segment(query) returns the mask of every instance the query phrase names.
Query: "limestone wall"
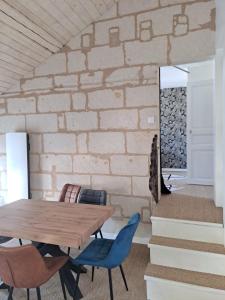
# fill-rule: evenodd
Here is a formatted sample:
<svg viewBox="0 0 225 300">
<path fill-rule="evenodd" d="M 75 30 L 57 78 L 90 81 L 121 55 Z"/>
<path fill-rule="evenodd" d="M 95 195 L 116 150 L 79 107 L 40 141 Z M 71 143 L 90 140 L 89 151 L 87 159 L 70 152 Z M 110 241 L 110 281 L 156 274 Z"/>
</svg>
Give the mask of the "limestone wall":
<svg viewBox="0 0 225 300">
<path fill-rule="evenodd" d="M 148 221 L 150 213 L 150 194 L 148 188 L 148 156 L 153 135 L 159 132 L 159 81 L 158 66 L 183 63 L 203 60 L 214 54 L 215 24 L 215 1 L 171 0 L 122 0 L 100 20 L 92 24 L 81 34 L 73 38 L 60 53 L 54 55 L 44 64 L 40 66 L 25 78 L 19 82 L 17 86 L 0 98 L 0 195 L 6 198 L 6 178 L 5 133 L 11 131 L 27 131 L 31 136 L 31 184 L 33 199 L 41 199 L 56 200 L 63 185 L 68 182 L 76 183 L 98 189 L 106 189 L 109 195 L 109 202 L 116 207 L 116 216 L 128 216 L 135 211 L 141 211 L 143 221 Z"/>
</svg>

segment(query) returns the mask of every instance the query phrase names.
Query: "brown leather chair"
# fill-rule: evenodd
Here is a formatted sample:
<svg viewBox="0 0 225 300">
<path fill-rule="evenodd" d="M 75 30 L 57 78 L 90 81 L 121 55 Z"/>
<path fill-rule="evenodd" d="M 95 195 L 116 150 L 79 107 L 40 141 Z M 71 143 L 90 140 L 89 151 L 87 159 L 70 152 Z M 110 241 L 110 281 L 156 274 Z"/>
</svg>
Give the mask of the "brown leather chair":
<svg viewBox="0 0 225 300">
<path fill-rule="evenodd" d="M 63 202 L 76 203 L 77 201 L 78 196 L 81 188 L 81 186 L 73 184 L 66 184 L 64 185 L 59 198 L 59 202 Z"/>
<path fill-rule="evenodd" d="M 64 266 L 68 259 L 68 256 L 52 257 L 42 257 L 36 248 L 32 245 L 28 245 L 24 246 L 11 248 L 0 247 L 0 276 L 3 282 L 9 286 L 9 295 L 8 299 L 12 300 L 12 296 L 14 288 L 27 288 L 27 299 L 29 299 L 29 289 L 36 288 L 37 295 L 37 299 L 41 300 L 40 286 L 48 281 L 55 273 L 59 271 L 60 279 L 61 281 L 64 298 L 66 300 L 66 295 L 64 283 L 60 269 Z"/>
<path fill-rule="evenodd" d="M 76 203 L 81 189 L 81 186 L 73 184 L 68 184 L 68 183 L 64 185 L 59 198 L 59 202 L 63 202 Z M 68 247 L 68 256 L 70 253 L 70 247 Z"/>
</svg>

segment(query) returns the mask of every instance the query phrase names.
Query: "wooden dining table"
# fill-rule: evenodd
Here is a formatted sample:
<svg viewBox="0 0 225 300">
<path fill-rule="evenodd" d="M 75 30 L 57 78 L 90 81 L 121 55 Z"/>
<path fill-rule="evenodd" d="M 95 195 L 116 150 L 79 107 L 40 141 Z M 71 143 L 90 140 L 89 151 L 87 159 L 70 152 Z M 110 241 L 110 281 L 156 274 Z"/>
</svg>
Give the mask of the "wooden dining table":
<svg viewBox="0 0 225 300">
<path fill-rule="evenodd" d="M 103 225 L 105 221 L 113 215 L 115 209 L 111 206 L 105 206 L 82 204 L 60 202 L 40 200 L 27 200 L 23 199 L 0 207 L 0 236 L 6 236 L 34 241 L 46 245 L 62 246 L 78 248 L 86 243 L 92 234 Z"/>
<path fill-rule="evenodd" d="M 82 204 L 67 203 L 41 200 L 22 200 L 23 199 L 0 207 L 0 236 L 7 236 L 57 245 L 77 248 L 83 245 L 96 230 L 103 225 L 106 220 L 111 217 L 114 212 L 114 208 L 111 206 L 105 206 Z"/>
</svg>

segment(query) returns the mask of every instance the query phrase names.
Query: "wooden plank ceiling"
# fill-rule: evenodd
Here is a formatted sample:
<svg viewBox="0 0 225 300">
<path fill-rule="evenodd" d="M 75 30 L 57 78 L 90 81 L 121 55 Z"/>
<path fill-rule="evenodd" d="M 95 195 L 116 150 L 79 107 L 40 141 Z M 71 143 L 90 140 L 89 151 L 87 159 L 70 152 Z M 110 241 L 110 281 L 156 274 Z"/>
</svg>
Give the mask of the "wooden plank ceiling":
<svg viewBox="0 0 225 300">
<path fill-rule="evenodd" d="M 90 24 L 98 19 L 108 9 L 113 5 L 116 0 L 0 0 L 0 94 L 5 92 L 21 78 L 47 59 L 51 55 L 59 51 L 72 37 L 76 35 L 84 29 Z"/>
</svg>

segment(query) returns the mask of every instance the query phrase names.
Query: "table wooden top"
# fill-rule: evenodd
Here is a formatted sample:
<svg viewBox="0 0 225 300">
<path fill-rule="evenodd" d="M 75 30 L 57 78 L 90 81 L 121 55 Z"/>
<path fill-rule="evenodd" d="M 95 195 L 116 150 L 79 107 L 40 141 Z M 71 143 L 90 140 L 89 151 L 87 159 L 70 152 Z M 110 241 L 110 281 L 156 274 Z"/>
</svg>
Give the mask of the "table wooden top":
<svg viewBox="0 0 225 300">
<path fill-rule="evenodd" d="M 92 234 L 113 214 L 114 208 L 110 206 L 103 206 L 80 204 L 58 202 L 38 200 L 19 200 L 10 204 L 0 207 L 0 235 L 29 240 L 64 246 L 68 246 L 77 248 L 86 242 L 90 236 Z"/>
</svg>

